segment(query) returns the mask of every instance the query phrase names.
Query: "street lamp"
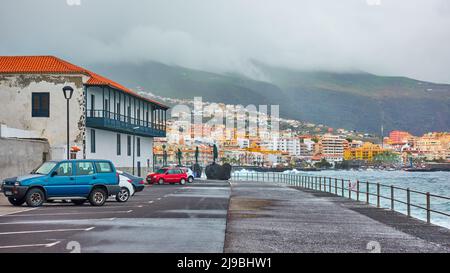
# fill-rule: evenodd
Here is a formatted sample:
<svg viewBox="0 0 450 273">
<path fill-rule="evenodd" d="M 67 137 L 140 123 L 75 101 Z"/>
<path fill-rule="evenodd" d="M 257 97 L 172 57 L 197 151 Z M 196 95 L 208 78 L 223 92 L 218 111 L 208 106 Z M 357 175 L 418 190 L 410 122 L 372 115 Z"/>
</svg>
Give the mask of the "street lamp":
<svg viewBox="0 0 450 273">
<path fill-rule="evenodd" d="M 135 146 L 135 140 L 136 130 L 140 128 L 141 127 L 133 127 L 133 157 L 132 170 L 132 174 L 135 175 L 135 149 L 136 151 Z"/>
<path fill-rule="evenodd" d="M 69 101 L 72 97 L 73 93 L 73 88 L 69 86 L 64 86 L 63 89 L 64 96 L 66 100 L 67 104 L 67 119 L 66 123 L 67 127 L 67 160 L 71 159 L 70 158 L 69 139 Z"/>
</svg>

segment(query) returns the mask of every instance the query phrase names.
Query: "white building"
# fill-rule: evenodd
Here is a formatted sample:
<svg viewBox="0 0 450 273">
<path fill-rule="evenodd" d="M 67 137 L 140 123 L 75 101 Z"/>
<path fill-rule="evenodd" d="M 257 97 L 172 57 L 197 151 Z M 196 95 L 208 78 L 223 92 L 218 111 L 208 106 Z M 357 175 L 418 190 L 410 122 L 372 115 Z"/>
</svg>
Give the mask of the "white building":
<svg viewBox="0 0 450 273">
<path fill-rule="evenodd" d="M 298 157 L 300 156 L 302 151 L 301 142 L 299 138 L 293 137 L 284 137 L 280 138 L 272 138 L 274 139 L 268 141 L 264 141 L 261 146 L 268 150 L 278 151 L 288 153 L 289 155 Z"/>
<path fill-rule="evenodd" d="M 121 85 L 97 74 L 52 56 L 0 56 L 0 123 L 13 128 L 32 131 L 50 142 L 50 155 L 51 159 L 57 160 L 66 158 L 67 149 L 66 116 L 66 100 L 61 89 L 65 86 L 71 86 L 74 90 L 70 103 L 69 138 L 69 145 L 72 152 L 71 158 L 104 159 L 111 160 L 119 169 L 130 170 L 133 166 L 133 153 L 135 158 L 136 174 L 143 175 L 152 166 L 153 156 L 153 138 L 166 136 L 166 116 L 167 106 L 143 97 Z"/>
</svg>

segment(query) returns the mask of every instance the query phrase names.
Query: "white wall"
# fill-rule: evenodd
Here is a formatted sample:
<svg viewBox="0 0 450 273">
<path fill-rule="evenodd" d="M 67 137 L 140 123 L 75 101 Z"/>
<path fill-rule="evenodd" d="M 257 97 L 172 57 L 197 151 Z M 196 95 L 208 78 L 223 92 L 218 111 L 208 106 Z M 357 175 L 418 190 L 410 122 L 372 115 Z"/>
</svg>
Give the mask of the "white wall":
<svg viewBox="0 0 450 273">
<path fill-rule="evenodd" d="M 132 150 L 131 151 L 131 156 L 127 156 L 127 134 L 121 133 L 121 155 L 117 156 L 117 132 L 115 132 L 97 129 L 87 128 L 86 133 L 86 150 L 88 159 L 104 159 L 111 160 L 117 168 L 132 168 Z M 147 168 L 147 160 L 150 160 L 150 168 L 152 167 L 153 151 L 153 138 L 149 137 L 142 137 L 136 136 L 135 166 L 137 166 L 137 162 L 140 161 L 142 168 Z M 91 153 L 91 130 L 95 130 L 96 142 L 96 153 Z M 137 156 L 137 138 L 141 138 L 141 153 L 140 157 Z M 133 150 L 132 134 L 131 137 L 131 148 Z"/>
</svg>

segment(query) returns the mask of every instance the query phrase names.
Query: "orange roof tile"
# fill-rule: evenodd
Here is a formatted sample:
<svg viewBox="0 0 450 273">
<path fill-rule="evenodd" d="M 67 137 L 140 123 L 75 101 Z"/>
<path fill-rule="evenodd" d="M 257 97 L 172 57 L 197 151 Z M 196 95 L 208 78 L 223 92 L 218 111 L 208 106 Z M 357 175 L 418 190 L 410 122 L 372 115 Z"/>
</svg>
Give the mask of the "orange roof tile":
<svg viewBox="0 0 450 273">
<path fill-rule="evenodd" d="M 37 74 L 41 73 L 48 74 L 83 74 L 90 77 L 86 85 L 106 85 L 115 88 L 139 98 L 156 104 L 164 108 L 168 108 L 169 107 L 156 101 L 151 100 L 140 95 L 122 85 L 102 76 L 81 67 L 72 64 L 59 58 L 52 56 L 0 56 L 0 74 L 25 74 L 23 73 Z"/>
</svg>

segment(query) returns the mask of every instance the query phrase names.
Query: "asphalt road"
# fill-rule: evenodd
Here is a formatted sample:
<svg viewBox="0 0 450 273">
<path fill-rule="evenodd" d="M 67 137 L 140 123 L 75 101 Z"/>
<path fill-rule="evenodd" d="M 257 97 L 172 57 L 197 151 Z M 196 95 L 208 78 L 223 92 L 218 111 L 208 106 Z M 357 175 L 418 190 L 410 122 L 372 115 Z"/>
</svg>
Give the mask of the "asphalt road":
<svg viewBox="0 0 450 273">
<path fill-rule="evenodd" d="M 51 204 L 35 209 L 24 207 L 9 211 L 10 206 L 0 202 L 0 252 L 51 253 L 79 252 L 86 253 L 105 252 L 109 253 L 132 252 L 154 253 L 159 252 L 193 253 L 292 252 L 437 252 L 450 253 L 450 230 L 413 219 L 392 211 L 381 209 L 326 193 L 281 185 L 257 182 L 235 181 L 198 181 L 188 185 L 159 185 L 149 186 L 125 203 L 110 201 L 103 207 L 93 207 L 88 204 L 81 206 L 59 203 Z"/>
<path fill-rule="evenodd" d="M 223 252 L 227 213 L 230 193 L 229 182 L 199 182 L 183 186 L 179 185 L 161 185 L 147 186 L 142 192 L 138 193 L 126 203 L 120 203 L 110 200 L 102 207 L 94 207 L 87 204 L 80 206 L 60 203 L 48 204 L 36 209 L 26 209 L 21 212 L 0 216 L 0 252 L 31 252 L 35 253 L 58 252 L 177 252 L 185 253 L 194 252 Z"/>
</svg>

